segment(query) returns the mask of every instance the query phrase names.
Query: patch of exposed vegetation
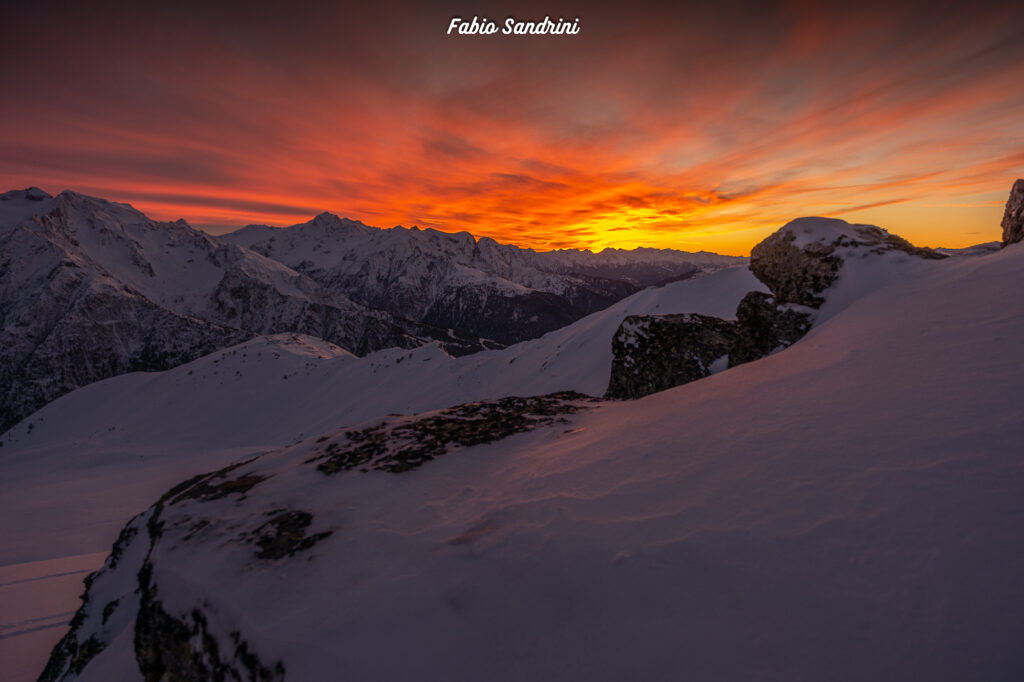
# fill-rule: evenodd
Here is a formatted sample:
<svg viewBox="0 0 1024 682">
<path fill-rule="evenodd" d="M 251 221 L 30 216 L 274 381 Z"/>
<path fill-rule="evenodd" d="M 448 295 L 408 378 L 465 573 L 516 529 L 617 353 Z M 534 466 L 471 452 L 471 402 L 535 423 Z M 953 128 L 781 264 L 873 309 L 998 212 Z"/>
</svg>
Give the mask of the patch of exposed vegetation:
<svg viewBox="0 0 1024 682">
<path fill-rule="evenodd" d="M 580 393 L 564 392 L 543 396 L 523 398 L 515 397 L 464 404 L 409 421 L 386 422 L 360 430 L 347 431 L 345 442 L 332 441 L 319 453 L 308 459 L 307 463 L 318 462 L 317 469 L 326 475 L 356 469 L 363 471 L 377 470 L 395 473 L 409 471 L 455 448 L 479 445 L 494 442 L 515 434 L 556 422 L 567 423 L 565 416 L 586 409 L 578 403 L 594 400 Z"/>
<path fill-rule="evenodd" d="M 193 538 L 198 533 L 211 525 L 210 521 L 205 519 L 201 519 L 194 523 L 189 529 L 188 534 L 184 536 L 183 540 L 187 542 Z"/>
<path fill-rule="evenodd" d="M 102 614 L 102 624 L 105 625 L 116 610 L 119 604 L 119 600 L 115 599 L 105 605 Z"/>
<path fill-rule="evenodd" d="M 259 548 L 257 558 L 274 560 L 292 556 L 313 546 L 321 540 L 331 535 L 333 531 L 327 531 L 307 536 L 306 533 L 314 517 L 308 512 L 289 510 L 277 510 L 270 513 L 271 518 L 254 532 L 255 542 Z"/>
<path fill-rule="evenodd" d="M 150 549 L 138 573 L 139 606 L 135 621 L 134 644 L 136 661 L 146 682 L 229 680 L 253 682 L 274 682 L 285 679 L 285 668 L 281 661 L 268 665 L 263 663 L 236 630 L 230 635 L 235 649 L 222 658 L 221 644 L 211 633 L 206 617 L 200 609 L 193 609 L 187 616 L 175 617 L 166 611 L 153 581 L 153 566 L 150 558 L 153 546 L 162 535 L 164 523 L 159 518 L 163 511 L 163 501 L 187 491 L 189 487 L 205 477 L 198 477 L 174 488 L 158 502 L 147 524 L 147 528 L 151 541 Z M 226 469 L 231 470 L 247 462 Z"/>
<path fill-rule="evenodd" d="M 114 569 L 120 560 L 125 548 L 137 533 L 137 529 L 131 525 L 126 525 L 120 532 L 118 537 L 112 547 L 109 559 L 109 568 Z"/>
<path fill-rule="evenodd" d="M 215 472 L 194 477 L 173 488 L 161 499 L 161 503 L 169 499 L 169 504 L 173 505 L 187 499 L 193 499 L 203 501 L 208 501 L 222 498 L 232 494 L 244 495 L 256 485 L 268 478 L 268 476 L 249 473 L 232 479 L 228 479 L 228 474 L 254 460 L 250 459 L 245 461 L 230 465 Z"/>
<path fill-rule="evenodd" d="M 161 601 L 153 599 L 144 599 L 138 614 L 135 632 L 135 650 L 137 663 L 146 682 L 226 680 L 244 680 L 248 682 L 272 682 L 285 679 L 285 670 L 281 661 L 268 665 L 263 663 L 235 631 L 231 634 L 235 649 L 224 659 L 219 642 L 211 633 L 206 617 L 198 608 L 182 618 L 176 618 L 165 610 Z"/>
<path fill-rule="evenodd" d="M 69 668 L 75 675 L 79 675 L 84 669 L 87 664 L 105 648 L 105 644 L 101 642 L 94 636 L 91 636 L 79 645 L 74 657 L 71 661 Z"/>
</svg>

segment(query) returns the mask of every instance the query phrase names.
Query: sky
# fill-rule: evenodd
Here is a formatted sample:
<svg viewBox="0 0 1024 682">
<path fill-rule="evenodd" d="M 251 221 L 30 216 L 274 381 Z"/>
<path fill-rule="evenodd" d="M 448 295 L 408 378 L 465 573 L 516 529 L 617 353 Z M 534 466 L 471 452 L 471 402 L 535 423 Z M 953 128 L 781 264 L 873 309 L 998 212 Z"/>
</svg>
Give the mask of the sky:
<svg viewBox="0 0 1024 682">
<path fill-rule="evenodd" d="M 37 186 L 54 193 L 67 189 L 130 203 L 157 220 L 182 219 L 217 234 L 254 222 L 288 226 L 326 210 L 376 226 L 410 225 L 471 233 L 538 249 L 653 246 L 741 254 L 793 217 L 823 215 L 876 224 L 922 245 L 956 247 L 999 239 L 1002 209 L 1014 179 L 1024 175 L 1024 8 L 1021 3 L 911 2 L 678 2 L 667 8 L 650 3 L 487 2 L 313 2 L 39 2 L 4 8 L 0 29 L 0 190 Z M 580 33 L 572 36 L 445 35 L 452 17 L 531 20 L 579 18 Z"/>
</svg>

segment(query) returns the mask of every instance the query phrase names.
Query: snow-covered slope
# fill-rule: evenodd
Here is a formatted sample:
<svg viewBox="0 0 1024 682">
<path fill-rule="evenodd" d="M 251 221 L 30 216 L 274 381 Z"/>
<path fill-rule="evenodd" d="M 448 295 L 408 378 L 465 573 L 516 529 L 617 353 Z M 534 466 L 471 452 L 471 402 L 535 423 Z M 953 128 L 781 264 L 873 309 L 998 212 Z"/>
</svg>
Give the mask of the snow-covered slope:
<svg viewBox="0 0 1024 682">
<path fill-rule="evenodd" d="M 140 675 L 258 674 L 263 679 L 435 679 L 1016 680 L 1024 676 L 1024 557 L 1019 533 L 1024 514 L 1024 424 L 1016 407 L 1024 387 L 1018 344 L 1024 332 L 1019 296 L 1024 248 L 1014 245 L 992 255 L 926 262 L 827 316 L 810 334 L 780 353 L 638 401 L 594 404 L 572 396 L 474 405 L 415 417 L 392 417 L 331 431 L 177 487 L 127 526 L 114 553 L 91 585 L 76 631 L 55 651 L 51 672 L 62 673 L 77 660 L 81 680 L 140 679 Z"/>
<path fill-rule="evenodd" d="M 58 399 L 2 435 L 0 454 L 6 464 L 7 480 L 16 481 L 12 463 L 21 460 L 34 472 L 44 459 L 63 460 L 69 450 L 92 452 L 90 468 L 108 458 L 117 464 L 119 477 L 129 477 L 132 465 L 119 463 L 126 453 L 278 447 L 328 429 L 390 413 L 413 413 L 479 399 L 573 391 L 600 397 L 607 385 L 612 358 L 610 337 L 628 314 L 693 312 L 730 317 L 745 292 L 763 288 L 746 267 L 736 267 L 699 278 L 648 289 L 564 328 L 508 348 L 453 358 L 434 344 L 410 350 L 389 349 L 361 358 L 313 337 L 291 334 L 256 338 L 165 372 L 134 373 L 94 383 Z M 65 504 L 70 519 L 91 516 L 89 509 L 73 510 Z M 142 466 L 138 476 L 151 479 L 155 475 Z"/>
<path fill-rule="evenodd" d="M 746 259 L 712 254 L 653 249 L 589 251 L 556 251 L 540 253 L 484 238 L 478 240 L 466 232 L 451 234 L 431 229 L 406 228 L 378 229 L 324 212 L 312 221 L 286 228 L 249 226 L 220 239 L 254 250 L 306 274 L 327 287 L 368 306 L 444 328 L 457 328 L 470 335 L 512 344 L 559 328 L 641 289 L 743 263 Z"/>
</svg>

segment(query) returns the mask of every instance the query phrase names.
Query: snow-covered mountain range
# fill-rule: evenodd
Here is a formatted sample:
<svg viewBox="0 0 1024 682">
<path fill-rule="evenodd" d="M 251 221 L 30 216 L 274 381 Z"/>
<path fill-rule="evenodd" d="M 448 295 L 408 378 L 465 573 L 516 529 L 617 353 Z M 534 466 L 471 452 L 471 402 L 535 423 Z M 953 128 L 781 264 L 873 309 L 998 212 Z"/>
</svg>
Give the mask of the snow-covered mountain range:
<svg viewBox="0 0 1024 682">
<path fill-rule="evenodd" d="M 639 294 L 535 341 L 455 360 L 424 348 L 356 357 L 314 338 L 289 335 L 248 342 L 167 372 L 113 378 L 66 396 L 5 435 L 3 497 L 35 511 L 68 553 L 96 551 L 72 540 L 123 511 L 121 499 L 104 501 L 103 492 L 116 479 L 127 497 L 146 487 L 156 502 L 125 525 L 42 679 L 334 679 L 340 672 L 358 679 L 493 679 L 1012 680 L 1024 674 L 1018 643 L 1024 628 L 1024 557 L 1018 540 L 1024 511 L 1023 423 L 1012 406 L 1024 387 L 1017 342 L 1024 330 L 1016 293 L 1024 265 L 1022 244 L 940 259 L 870 226 L 806 219 L 784 227 L 759 255 L 767 290 L 743 267 Z M 810 333 L 767 356 L 637 400 L 595 401 L 608 382 L 611 337 L 626 318 L 685 312 L 729 318 L 751 287 L 780 309 L 809 315 Z M 60 491 L 68 507 L 98 506 L 97 518 L 65 527 L 32 501 Z M 696 296 L 702 285 L 727 294 Z M 54 473 L 58 459 L 78 469 Z"/>
<path fill-rule="evenodd" d="M 476 239 L 467 232 L 451 234 L 435 230 L 398 227 L 384 231 L 325 213 L 306 223 L 286 228 L 251 226 L 220 238 L 283 263 L 361 304 L 439 327 L 458 329 L 470 335 L 509 344 L 532 338 L 575 321 L 647 286 L 660 285 L 740 263 L 746 259 L 713 254 L 643 248 L 630 251 L 607 249 L 599 253 L 574 250 L 542 252 L 501 244 L 490 238 Z"/>
<path fill-rule="evenodd" d="M 582 252 L 551 256 L 461 235 L 400 229 L 378 230 L 323 214 L 308 224 L 282 229 L 252 227 L 224 238 L 212 237 L 183 223 L 157 223 L 131 207 L 66 191 L 53 197 L 35 188 L 0 194 L 0 429 L 5 429 L 54 398 L 93 381 L 129 372 L 167 369 L 260 334 L 291 332 L 313 335 L 360 355 L 387 347 L 410 348 L 438 340 L 454 355 L 502 345 L 509 339 L 530 338 L 584 316 L 654 282 L 688 277 L 736 263 L 738 259 L 707 254 L 647 251 L 601 254 Z M 300 255 L 297 245 L 309 242 L 309 254 Z M 274 235 L 258 243 L 255 238 L 270 232 Z M 482 339 L 479 330 L 494 333 Z"/>
</svg>

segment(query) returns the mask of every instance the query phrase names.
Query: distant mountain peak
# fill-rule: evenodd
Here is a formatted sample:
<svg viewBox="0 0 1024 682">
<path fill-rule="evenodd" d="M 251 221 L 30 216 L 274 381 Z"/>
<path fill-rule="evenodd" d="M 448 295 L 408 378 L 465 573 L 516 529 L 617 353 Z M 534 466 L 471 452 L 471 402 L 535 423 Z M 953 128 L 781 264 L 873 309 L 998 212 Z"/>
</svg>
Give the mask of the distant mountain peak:
<svg viewBox="0 0 1024 682">
<path fill-rule="evenodd" d="M 42 201 L 53 197 L 51 195 L 38 187 L 33 186 L 22 190 L 10 190 L 0 195 L 0 201 L 20 200 L 38 201 Z"/>
<path fill-rule="evenodd" d="M 367 226 L 360 221 L 342 217 L 328 211 L 325 211 L 320 213 L 307 223 L 303 223 L 284 228 L 285 230 L 294 229 L 299 229 L 309 226 L 327 230 L 342 230 L 355 228 L 366 229 L 375 229 Z"/>
</svg>

